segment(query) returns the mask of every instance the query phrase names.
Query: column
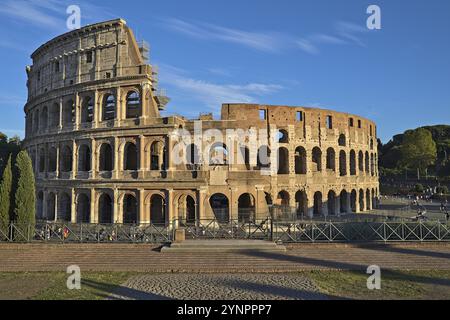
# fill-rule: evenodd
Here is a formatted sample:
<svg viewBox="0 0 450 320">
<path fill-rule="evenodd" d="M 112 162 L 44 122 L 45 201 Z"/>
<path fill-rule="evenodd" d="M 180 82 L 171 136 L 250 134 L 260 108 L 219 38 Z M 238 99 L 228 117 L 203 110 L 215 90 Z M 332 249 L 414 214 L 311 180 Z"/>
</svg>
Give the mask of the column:
<svg viewBox="0 0 450 320">
<path fill-rule="evenodd" d="M 197 220 L 205 220 L 208 218 L 207 215 L 205 206 L 206 192 L 206 187 L 200 187 L 200 188 L 197 192 L 197 199 L 196 203 L 197 207 Z"/>
<path fill-rule="evenodd" d="M 119 167 L 120 147 L 120 141 L 118 137 L 115 137 L 114 140 L 114 145 L 112 149 L 113 149 L 114 155 L 114 162 L 113 177 L 114 179 L 118 179 L 120 169 Z"/>
<path fill-rule="evenodd" d="M 230 219 L 231 220 L 238 220 L 239 216 L 238 207 L 238 197 L 237 190 L 239 190 L 235 187 L 231 187 L 229 188 L 230 192 L 229 203 L 229 207 L 230 213 L 229 211 Z"/>
<path fill-rule="evenodd" d="M 76 140 L 73 140 L 72 150 L 73 154 L 72 161 L 72 179 L 76 179 L 78 172 L 78 152 Z"/>
<path fill-rule="evenodd" d="M 326 193 L 322 193 L 322 213 L 324 216 L 328 216 L 329 212 L 328 211 L 328 194 Z"/>
<path fill-rule="evenodd" d="M 60 176 L 60 145 L 57 145 L 56 148 L 56 168 L 55 177 L 58 179 Z"/>
<path fill-rule="evenodd" d="M 172 207 L 172 202 L 174 190 L 172 189 L 168 189 L 166 193 L 165 205 L 166 215 L 166 225 L 168 225 L 171 229 L 172 227 L 177 228 L 178 221 L 175 225 L 174 222 L 176 218 L 177 218 Z"/>
<path fill-rule="evenodd" d="M 146 211 L 145 204 L 145 190 L 143 189 L 139 189 L 138 192 L 139 192 L 138 196 L 139 206 L 139 220 L 141 224 L 148 224 L 150 223 L 149 216 Z"/>
<path fill-rule="evenodd" d="M 43 191 L 43 201 L 42 210 L 43 216 L 47 221 L 48 216 L 47 199 L 48 194 L 47 191 Z"/>
<path fill-rule="evenodd" d="M 94 179 L 97 177 L 97 149 L 96 140 L 92 138 L 91 141 L 91 178 Z"/>
<path fill-rule="evenodd" d="M 54 210 L 54 221 L 56 222 L 58 219 L 58 211 L 59 207 L 58 202 L 59 198 L 59 194 L 58 192 L 54 192 L 55 197 Z"/>
<path fill-rule="evenodd" d="M 139 176 L 140 178 L 144 178 L 145 164 L 145 138 L 142 134 L 139 138 L 139 153 L 138 157 L 139 161 Z"/>
<path fill-rule="evenodd" d="M 60 98 L 59 103 L 59 118 L 58 129 L 61 130 L 63 126 L 63 98 Z"/>
<path fill-rule="evenodd" d="M 80 118 L 81 120 L 80 111 L 80 98 L 78 92 L 76 92 L 75 95 L 74 103 L 75 105 L 75 118 L 74 129 L 77 130 L 79 129 L 80 125 Z"/>
<path fill-rule="evenodd" d="M 98 90 L 95 90 L 93 100 L 94 100 L 93 103 L 94 108 L 93 112 L 92 127 L 94 128 L 98 128 L 99 121 L 100 117 L 100 109 L 101 105 L 99 102 L 99 97 Z"/>
<path fill-rule="evenodd" d="M 75 189 L 72 188 L 71 191 L 71 221 L 72 223 L 76 223 L 77 222 L 76 207 L 76 196 Z"/>
<path fill-rule="evenodd" d="M 90 213 L 91 211 L 90 218 L 90 223 L 94 224 L 98 223 L 98 219 L 99 213 L 97 209 L 96 211 L 96 194 L 95 189 L 92 188 L 90 191 Z"/>
<path fill-rule="evenodd" d="M 123 216 L 122 212 L 123 208 L 121 205 L 120 196 L 119 192 L 116 188 L 114 191 L 114 220 L 115 222 L 120 224 L 123 223 Z"/>
</svg>

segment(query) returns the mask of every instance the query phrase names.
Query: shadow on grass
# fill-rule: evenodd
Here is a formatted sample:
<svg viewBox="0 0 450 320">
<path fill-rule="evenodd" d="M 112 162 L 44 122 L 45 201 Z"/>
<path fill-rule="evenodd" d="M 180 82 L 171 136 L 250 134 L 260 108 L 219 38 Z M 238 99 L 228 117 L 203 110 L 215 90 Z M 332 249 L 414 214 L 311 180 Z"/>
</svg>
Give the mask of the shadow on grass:
<svg viewBox="0 0 450 320">
<path fill-rule="evenodd" d="M 450 253 L 442 252 L 438 252 L 423 250 L 408 248 L 402 248 L 393 246 L 388 244 L 382 245 L 360 244 L 359 243 L 358 247 L 364 249 L 374 250 L 379 251 L 385 251 L 394 253 L 409 254 L 419 256 L 423 256 L 435 258 L 448 259 L 450 265 Z"/>
<path fill-rule="evenodd" d="M 82 284 L 101 292 L 96 294 L 98 297 L 111 300 L 171 300 L 170 298 L 163 296 L 155 294 L 145 292 L 126 287 L 119 285 L 114 285 L 90 280 L 82 279 Z"/>
<path fill-rule="evenodd" d="M 320 259 L 289 255 L 264 251 L 253 251 L 247 250 L 242 253 L 243 255 L 280 261 L 285 261 L 325 268 L 352 271 L 361 271 L 365 273 L 368 266 L 346 262 L 336 261 L 331 261 Z M 398 278 L 406 281 L 415 282 L 423 284 L 450 286 L 450 279 L 442 278 L 444 279 L 416 275 L 412 276 L 400 271 L 392 269 L 382 269 L 382 275 L 385 271 L 394 278 Z"/>
</svg>

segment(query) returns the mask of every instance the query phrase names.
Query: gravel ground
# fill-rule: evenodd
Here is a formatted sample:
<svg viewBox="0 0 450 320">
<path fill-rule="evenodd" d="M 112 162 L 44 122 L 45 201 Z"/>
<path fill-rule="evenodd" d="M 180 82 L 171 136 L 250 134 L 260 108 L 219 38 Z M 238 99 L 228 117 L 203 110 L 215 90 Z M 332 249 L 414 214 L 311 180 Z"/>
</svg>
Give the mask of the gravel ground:
<svg viewBox="0 0 450 320">
<path fill-rule="evenodd" d="M 249 299 L 256 300 L 266 300 L 270 299 L 285 300 L 326 299 L 326 297 L 318 292 L 318 290 L 311 280 L 303 276 L 292 274 L 161 274 L 157 275 L 145 275 L 134 277 L 130 279 L 110 297 L 111 299 L 132 300 L 136 299 L 141 300 L 179 299 L 186 300 L 245 300 Z"/>
</svg>

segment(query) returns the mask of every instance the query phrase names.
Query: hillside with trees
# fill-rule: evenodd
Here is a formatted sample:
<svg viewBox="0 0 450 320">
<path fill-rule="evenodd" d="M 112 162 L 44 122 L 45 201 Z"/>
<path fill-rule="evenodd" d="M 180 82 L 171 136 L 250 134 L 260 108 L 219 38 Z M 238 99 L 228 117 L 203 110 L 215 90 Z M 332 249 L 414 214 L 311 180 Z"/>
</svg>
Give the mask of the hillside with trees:
<svg viewBox="0 0 450 320">
<path fill-rule="evenodd" d="M 380 143 L 379 148 L 380 170 L 381 176 L 402 176 L 414 175 L 418 178 L 425 176 L 432 176 L 438 178 L 448 178 L 450 175 L 450 125 L 438 125 L 436 126 L 428 126 L 406 131 L 402 134 L 394 136 L 393 139 L 384 145 Z"/>
</svg>

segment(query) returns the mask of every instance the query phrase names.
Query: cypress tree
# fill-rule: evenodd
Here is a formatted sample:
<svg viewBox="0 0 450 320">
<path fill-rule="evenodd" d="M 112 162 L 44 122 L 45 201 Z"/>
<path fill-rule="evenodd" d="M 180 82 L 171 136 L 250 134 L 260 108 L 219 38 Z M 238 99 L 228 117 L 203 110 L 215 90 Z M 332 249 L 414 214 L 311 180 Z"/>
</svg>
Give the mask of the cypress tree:
<svg viewBox="0 0 450 320">
<path fill-rule="evenodd" d="M 14 215 L 14 219 L 21 234 L 17 234 L 19 239 L 15 240 L 30 240 L 34 234 L 35 218 L 35 180 L 31 160 L 26 151 L 21 151 L 17 156 L 15 165 L 16 177 L 15 200 Z M 27 236 L 28 232 L 28 228 L 30 228 L 29 232 L 30 239 L 22 238 Z"/>
<path fill-rule="evenodd" d="M 11 206 L 12 176 L 12 156 L 10 155 L 7 162 L 3 172 L 2 177 L 0 184 L 0 240 L 2 240 L 8 236 L 8 229 L 10 221 Z"/>
</svg>

